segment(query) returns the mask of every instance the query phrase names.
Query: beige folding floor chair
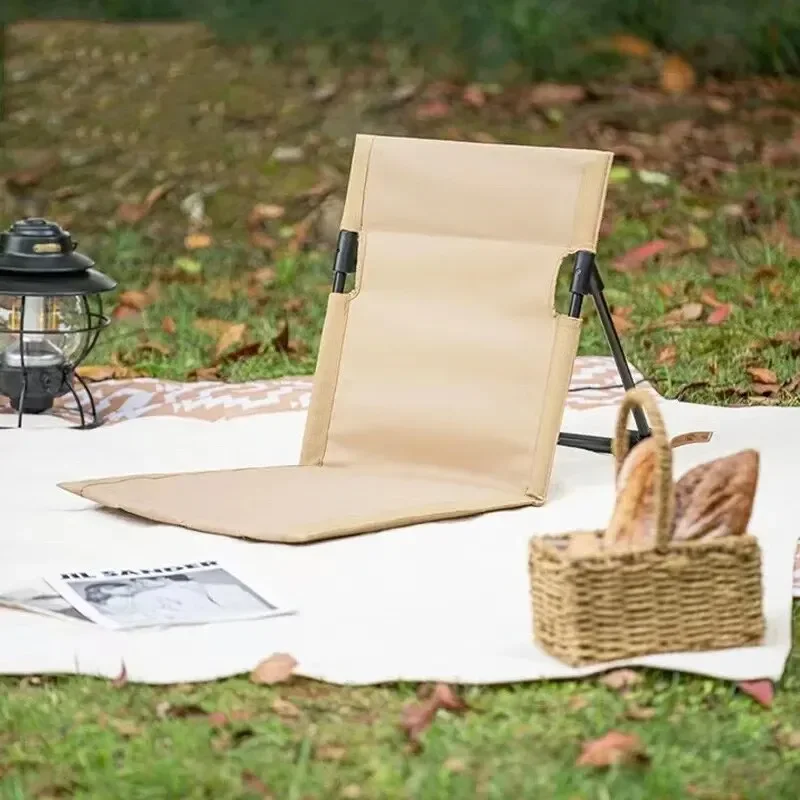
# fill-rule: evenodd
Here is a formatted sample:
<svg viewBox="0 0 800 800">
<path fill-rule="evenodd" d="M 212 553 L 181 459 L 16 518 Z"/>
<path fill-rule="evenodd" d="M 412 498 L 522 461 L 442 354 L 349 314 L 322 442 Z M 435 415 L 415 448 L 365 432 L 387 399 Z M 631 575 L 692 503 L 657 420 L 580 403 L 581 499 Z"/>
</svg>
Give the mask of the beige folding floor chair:
<svg viewBox="0 0 800 800">
<path fill-rule="evenodd" d="M 612 155 L 604 152 L 360 135 L 356 139 L 336 261 L 299 466 L 121 477 L 66 483 L 62 487 L 98 503 L 150 519 L 209 532 L 273 542 L 300 543 L 497 510 L 541 504 L 545 501 L 581 324 L 581 301 L 586 294 L 594 296 L 625 385 L 633 384 L 603 296 L 594 256 Z M 556 282 L 562 260 L 576 253 L 569 314 L 554 310 Z M 562 433 L 561 444 L 609 451 L 608 441 Z M 632 438 L 648 435 L 643 416 Z M 345 278 L 354 271 L 354 287 L 345 293 Z"/>
</svg>

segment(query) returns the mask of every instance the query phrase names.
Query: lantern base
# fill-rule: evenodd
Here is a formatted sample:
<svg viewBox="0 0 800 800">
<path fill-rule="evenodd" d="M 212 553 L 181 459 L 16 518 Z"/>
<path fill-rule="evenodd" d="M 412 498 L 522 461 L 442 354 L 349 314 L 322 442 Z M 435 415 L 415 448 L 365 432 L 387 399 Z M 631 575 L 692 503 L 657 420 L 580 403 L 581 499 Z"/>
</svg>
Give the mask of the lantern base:
<svg viewBox="0 0 800 800">
<path fill-rule="evenodd" d="M 21 409 L 19 403 L 20 397 L 10 397 L 10 404 L 13 410 L 17 412 L 21 410 L 23 414 L 41 414 L 51 409 L 53 405 L 53 397 L 25 397 Z"/>
</svg>

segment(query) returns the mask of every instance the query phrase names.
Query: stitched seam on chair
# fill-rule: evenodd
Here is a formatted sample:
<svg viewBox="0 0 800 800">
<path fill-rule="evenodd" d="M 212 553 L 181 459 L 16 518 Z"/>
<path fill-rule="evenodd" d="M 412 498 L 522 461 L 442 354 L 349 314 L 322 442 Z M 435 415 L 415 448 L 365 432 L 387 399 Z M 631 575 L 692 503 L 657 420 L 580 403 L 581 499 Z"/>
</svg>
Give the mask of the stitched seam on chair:
<svg viewBox="0 0 800 800">
<path fill-rule="evenodd" d="M 336 397 L 341 374 L 341 368 L 346 345 L 350 310 L 350 306 L 353 300 L 359 295 L 367 258 L 367 238 L 364 230 L 363 219 L 369 175 L 370 162 L 373 150 L 374 137 L 370 137 L 366 160 L 362 190 L 361 207 L 358 228 L 359 241 L 357 261 L 362 262 L 356 273 L 356 285 L 348 298 L 344 311 L 342 338 L 336 367 L 334 383 L 327 415 L 327 422 L 323 442 L 323 446 L 319 464 L 324 465 L 328 449 L 331 423 L 336 404 Z"/>
</svg>

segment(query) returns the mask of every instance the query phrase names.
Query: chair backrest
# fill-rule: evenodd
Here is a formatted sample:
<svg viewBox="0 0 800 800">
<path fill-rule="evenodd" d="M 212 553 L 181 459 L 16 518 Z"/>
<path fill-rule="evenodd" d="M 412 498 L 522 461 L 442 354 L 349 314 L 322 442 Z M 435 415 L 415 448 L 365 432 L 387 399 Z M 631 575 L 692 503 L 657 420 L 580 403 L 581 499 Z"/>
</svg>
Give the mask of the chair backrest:
<svg viewBox="0 0 800 800">
<path fill-rule="evenodd" d="M 341 228 L 359 233 L 356 284 L 351 293 L 330 296 L 301 459 L 305 465 L 384 467 L 514 487 L 542 500 L 546 492 L 581 323 L 554 310 L 555 285 L 562 260 L 577 249 L 595 251 L 612 155 L 606 152 L 361 135 L 357 136 Z"/>
</svg>

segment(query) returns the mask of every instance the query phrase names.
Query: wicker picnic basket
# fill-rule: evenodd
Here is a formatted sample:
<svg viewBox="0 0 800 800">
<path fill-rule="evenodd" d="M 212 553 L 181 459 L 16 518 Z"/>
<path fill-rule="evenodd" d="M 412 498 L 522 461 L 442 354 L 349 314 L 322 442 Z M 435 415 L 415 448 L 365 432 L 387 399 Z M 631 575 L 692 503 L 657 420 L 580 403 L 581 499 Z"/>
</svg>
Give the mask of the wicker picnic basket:
<svg viewBox="0 0 800 800">
<path fill-rule="evenodd" d="M 607 541 L 603 549 L 604 531 L 579 531 L 553 536 L 532 537 L 529 547 L 529 564 L 535 640 L 547 652 L 571 666 L 581 666 L 663 652 L 700 651 L 756 645 L 762 643 L 765 626 L 762 607 L 761 554 L 757 540 L 750 534 L 703 540 L 671 541 L 674 498 L 672 479 L 672 451 L 658 407 L 648 393 L 634 389 L 625 395 L 618 415 L 614 444 L 617 474 L 628 451 L 627 414 L 637 405 L 647 412 L 658 454 L 655 506 L 656 530 L 654 544 L 622 549 Z M 590 548 L 570 546 L 576 536 L 593 544 Z"/>
</svg>

